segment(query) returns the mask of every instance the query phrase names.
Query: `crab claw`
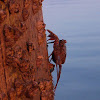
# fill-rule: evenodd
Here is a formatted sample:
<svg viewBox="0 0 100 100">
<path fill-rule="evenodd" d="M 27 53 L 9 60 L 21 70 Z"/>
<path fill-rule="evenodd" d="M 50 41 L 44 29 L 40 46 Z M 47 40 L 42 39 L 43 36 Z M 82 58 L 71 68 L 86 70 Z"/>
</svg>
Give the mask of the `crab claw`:
<svg viewBox="0 0 100 100">
<path fill-rule="evenodd" d="M 51 38 L 48 40 L 59 40 L 58 36 L 56 35 L 51 31 L 47 29 L 47 30 L 50 34 L 47 36 Z"/>
</svg>

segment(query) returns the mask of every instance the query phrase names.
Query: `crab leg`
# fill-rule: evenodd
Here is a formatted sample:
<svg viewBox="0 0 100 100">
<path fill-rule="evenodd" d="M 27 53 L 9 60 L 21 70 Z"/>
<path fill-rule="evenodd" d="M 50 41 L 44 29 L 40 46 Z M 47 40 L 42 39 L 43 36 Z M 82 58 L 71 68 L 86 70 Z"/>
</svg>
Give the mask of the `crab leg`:
<svg viewBox="0 0 100 100">
<path fill-rule="evenodd" d="M 57 74 L 57 79 L 58 77 L 58 73 L 59 75 L 58 71 L 57 62 L 56 64 Z"/>
<path fill-rule="evenodd" d="M 54 53 L 52 52 L 49 56 L 48 58 Z"/>
<path fill-rule="evenodd" d="M 54 41 L 53 42 L 49 42 L 46 44 L 54 43 Z"/>
<path fill-rule="evenodd" d="M 57 82 L 55 86 L 54 91 L 55 91 L 59 81 L 61 73 L 62 65 L 60 63 L 59 68 L 59 74 L 57 76 Z"/>
</svg>

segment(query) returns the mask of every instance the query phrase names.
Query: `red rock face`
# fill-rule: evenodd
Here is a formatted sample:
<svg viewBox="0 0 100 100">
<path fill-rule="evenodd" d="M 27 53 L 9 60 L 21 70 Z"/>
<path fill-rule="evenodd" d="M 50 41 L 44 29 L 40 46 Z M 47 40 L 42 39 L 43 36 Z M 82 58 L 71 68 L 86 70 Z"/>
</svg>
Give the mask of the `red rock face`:
<svg viewBox="0 0 100 100">
<path fill-rule="evenodd" d="M 3 21 L 4 23 L 4 19 L 5 20 L 7 16 L 5 11 L 4 10 L 0 10 L 0 25 Z"/>
<path fill-rule="evenodd" d="M 20 9 L 20 4 L 15 0 L 10 0 L 8 4 L 9 6 L 9 12 L 10 14 L 19 13 Z"/>
<path fill-rule="evenodd" d="M 42 2 L 44 0 L 1 0 L 0 3 L 0 100 L 5 100 L 9 99 L 14 100 L 20 100 L 18 99 L 25 100 L 40 100 L 41 97 L 41 100 L 53 100 L 53 90 L 52 77 L 50 73 L 50 69 L 49 66 L 51 66 L 48 61 L 48 55 L 47 50 L 45 29 L 45 25 L 43 21 L 42 8 L 41 10 Z"/>
<path fill-rule="evenodd" d="M 29 13 L 27 9 L 25 7 L 22 11 L 23 22 L 24 21 L 26 21 L 28 19 L 29 15 Z"/>
<path fill-rule="evenodd" d="M 32 8 L 33 12 L 33 14 L 36 14 L 37 13 L 40 8 L 41 10 L 42 2 L 41 0 L 32 0 L 33 2 Z"/>
</svg>

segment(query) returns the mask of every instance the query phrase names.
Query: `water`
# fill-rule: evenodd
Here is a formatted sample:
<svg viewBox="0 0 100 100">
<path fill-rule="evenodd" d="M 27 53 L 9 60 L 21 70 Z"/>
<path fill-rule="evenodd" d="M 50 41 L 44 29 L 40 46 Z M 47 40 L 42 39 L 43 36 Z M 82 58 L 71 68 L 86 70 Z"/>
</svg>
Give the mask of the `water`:
<svg viewBox="0 0 100 100">
<path fill-rule="evenodd" d="M 46 23 L 46 28 L 51 30 L 55 33 L 57 34 L 60 39 L 66 39 L 68 43 L 66 44 L 67 46 L 67 57 L 66 62 L 63 66 L 60 80 L 57 87 L 55 96 L 55 100 L 100 100 L 100 0 L 44 0 L 43 5 L 44 22 Z M 54 82 L 56 82 L 56 71 L 54 71 L 53 74 L 54 78 Z M 52 51 L 52 46 L 53 45 L 49 46 L 49 55 Z"/>
</svg>

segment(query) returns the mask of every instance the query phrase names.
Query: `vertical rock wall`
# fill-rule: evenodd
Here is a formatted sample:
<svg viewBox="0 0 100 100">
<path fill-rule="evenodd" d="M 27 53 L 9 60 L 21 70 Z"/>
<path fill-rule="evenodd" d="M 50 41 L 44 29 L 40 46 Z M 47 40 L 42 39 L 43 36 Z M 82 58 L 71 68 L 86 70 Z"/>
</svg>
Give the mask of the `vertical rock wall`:
<svg viewBox="0 0 100 100">
<path fill-rule="evenodd" d="M 45 25 L 43 21 L 42 8 L 42 0 L 0 0 L 0 100 L 53 100 L 53 89 L 52 78 L 49 67 L 47 48 L 46 42 Z"/>
</svg>

